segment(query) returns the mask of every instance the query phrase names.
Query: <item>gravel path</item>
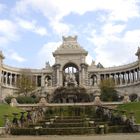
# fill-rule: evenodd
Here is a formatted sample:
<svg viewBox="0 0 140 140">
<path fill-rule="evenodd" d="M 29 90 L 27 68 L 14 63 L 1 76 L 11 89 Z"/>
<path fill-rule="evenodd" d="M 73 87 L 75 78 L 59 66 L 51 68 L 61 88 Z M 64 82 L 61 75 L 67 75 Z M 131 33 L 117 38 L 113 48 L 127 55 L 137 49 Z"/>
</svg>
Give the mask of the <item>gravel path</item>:
<svg viewBox="0 0 140 140">
<path fill-rule="evenodd" d="M 95 135 L 85 136 L 87 135 L 79 136 L 72 136 L 74 135 L 70 136 L 10 136 L 0 137 L 0 140 L 140 140 L 140 133 L 138 134 L 117 134 L 101 135 Z"/>
</svg>

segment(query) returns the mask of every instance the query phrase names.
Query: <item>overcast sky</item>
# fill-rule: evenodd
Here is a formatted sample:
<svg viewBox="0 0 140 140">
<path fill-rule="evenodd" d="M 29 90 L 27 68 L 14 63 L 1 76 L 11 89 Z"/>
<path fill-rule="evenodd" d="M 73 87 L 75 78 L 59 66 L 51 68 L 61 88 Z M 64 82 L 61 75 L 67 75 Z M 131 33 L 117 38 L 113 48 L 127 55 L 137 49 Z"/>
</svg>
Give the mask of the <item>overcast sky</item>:
<svg viewBox="0 0 140 140">
<path fill-rule="evenodd" d="M 87 62 L 91 63 L 92 58 L 97 64 L 99 62 L 106 67 L 121 65 L 129 63 L 137 60 L 135 53 L 137 49 L 140 44 L 140 0 L 0 0 L 0 48 L 5 56 L 4 63 L 11 66 L 33 68 L 40 68 L 45 67 L 45 62 L 49 60 L 51 64 L 55 63 L 51 53 L 61 44 L 62 40 L 62 36 L 73 36 L 78 35 L 78 41 L 83 48 L 87 50 L 89 54 L 87 58 Z"/>
</svg>

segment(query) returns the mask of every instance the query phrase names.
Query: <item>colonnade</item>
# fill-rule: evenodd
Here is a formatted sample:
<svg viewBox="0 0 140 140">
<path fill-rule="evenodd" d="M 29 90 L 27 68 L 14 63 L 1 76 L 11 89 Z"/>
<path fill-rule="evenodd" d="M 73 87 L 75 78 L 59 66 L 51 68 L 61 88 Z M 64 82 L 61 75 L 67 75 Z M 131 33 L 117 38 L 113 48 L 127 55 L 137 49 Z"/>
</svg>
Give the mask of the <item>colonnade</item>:
<svg viewBox="0 0 140 140">
<path fill-rule="evenodd" d="M 119 72 L 117 72 L 111 73 L 113 72 L 100 74 L 100 80 L 112 78 L 111 79 L 114 81 L 115 85 L 123 85 L 132 84 L 136 82 L 140 81 L 140 69 L 139 68 L 135 68 L 135 69 Z"/>
<path fill-rule="evenodd" d="M 1 83 L 6 86 L 16 87 L 18 82 L 19 82 L 19 80 L 21 76 L 22 75 L 18 73 L 14 73 L 6 71 L 2 71 L 1 76 Z M 40 86 L 41 86 L 41 75 L 34 75 L 33 74 L 32 79 L 34 79 L 35 85 Z"/>
<path fill-rule="evenodd" d="M 113 72 L 103 72 L 99 73 L 98 77 L 97 75 L 96 75 L 98 78 L 96 80 L 97 83 L 97 80 L 102 81 L 103 79 L 107 79 L 111 78 L 114 81 L 115 85 L 126 85 L 135 83 L 139 81 L 140 81 L 140 71 L 139 67 L 136 68 L 128 70 Z M 2 85 L 8 86 L 15 87 L 17 86 L 17 82 L 18 82 L 21 76 L 21 74 L 19 73 L 12 72 L 4 70 L 2 70 L 1 77 L 1 81 Z M 42 79 L 42 75 L 40 74 L 34 74 L 32 75 L 35 83 L 38 87 L 42 86 L 42 82 L 41 84 Z M 60 76 L 59 75 L 59 67 L 57 67 L 57 73 L 56 71 L 57 79 L 56 77 L 57 81 L 57 85 L 59 85 Z M 83 74 L 84 72 L 83 73 L 84 69 L 82 72 L 82 76 L 83 76 L 81 80 L 85 79 L 85 75 Z M 89 84 L 93 86 L 95 85 Z"/>
</svg>

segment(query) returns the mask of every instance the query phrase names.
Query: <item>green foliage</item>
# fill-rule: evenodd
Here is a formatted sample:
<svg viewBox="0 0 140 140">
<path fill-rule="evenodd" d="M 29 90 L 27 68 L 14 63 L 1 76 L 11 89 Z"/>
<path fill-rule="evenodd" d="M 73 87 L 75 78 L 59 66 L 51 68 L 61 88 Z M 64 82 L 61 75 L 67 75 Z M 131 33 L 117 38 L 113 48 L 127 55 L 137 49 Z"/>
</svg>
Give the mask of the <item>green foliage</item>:
<svg viewBox="0 0 140 140">
<path fill-rule="evenodd" d="M 10 104 L 11 102 L 11 98 L 12 100 L 13 96 L 7 96 L 5 99 L 6 103 Z"/>
<path fill-rule="evenodd" d="M 130 112 L 134 112 L 134 113 L 136 120 L 137 123 L 140 123 L 140 102 L 130 102 L 132 103 L 123 104 L 118 106 L 118 109 L 122 110 L 126 110 L 127 111 L 127 115 L 129 118 L 129 114 Z"/>
<path fill-rule="evenodd" d="M 21 109 L 14 107 L 12 107 L 7 104 L 0 104 L 0 126 L 3 126 L 4 124 L 4 115 L 8 114 L 6 115 L 8 115 L 10 120 L 14 119 L 13 118 L 12 112 L 13 114 L 13 112 L 17 112 L 18 113 L 22 111 Z"/>
<path fill-rule="evenodd" d="M 17 96 L 16 99 L 19 104 L 27 104 L 38 103 L 39 101 L 39 97 L 33 96 Z M 10 96 L 7 96 L 5 99 L 5 100 L 9 105 L 11 101 L 11 99 L 14 97 Z"/>
<path fill-rule="evenodd" d="M 30 70 L 26 69 L 24 70 L 22 70 L 20 77 L 17 78 L 17 85 L 18 89 L 17 93 L 20 94 L 24 94 L 22 95 L 27 96 L 29 92 L 32 92 L 36 87 L 35 79 L 32 74 Z"/>
<path fill-rule="evenodd" d="M 111 79 L 105 79 L 101 81 L 100 86 L 101 92 L 101 96 L 100 97 L 102 101 L 117 101 L 118 99 L 117 91 L 115 89 L 115 85 L 113 80 Z"/>
<path fill-rule="evenodd" d="M 19 96 L 16 98 L 18 103 L 23 104 L 27 104 L 38 103 L 39 102 L 39 98 L 36 97 L 36 98 L 31 97 L 27 96 Z"/>
<path fill-rule="evenodd" d="M 129 96 L 131 101 L 132 102 L 136 101 L 136 100 L 138 97 L 138 95 L 134 93 Z"/>
</svg>

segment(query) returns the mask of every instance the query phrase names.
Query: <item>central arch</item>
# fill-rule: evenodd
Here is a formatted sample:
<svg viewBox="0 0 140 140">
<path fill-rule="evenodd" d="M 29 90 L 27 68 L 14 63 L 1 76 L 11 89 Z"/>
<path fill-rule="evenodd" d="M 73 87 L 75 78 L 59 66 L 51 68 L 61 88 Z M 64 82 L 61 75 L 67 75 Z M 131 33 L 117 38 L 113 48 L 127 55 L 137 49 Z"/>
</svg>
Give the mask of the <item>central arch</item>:
<svg viewBox="0 0 140 140">
<path fill-rule="evenodd" d="M 66 64 L 65 64 L 63 68 L 63 86 L 69 86 L 70 84 L 74 86 L 78 86 L 79 84 L 79 69 L 77 65 L 71 62 L 70 62 Z"/>
</svg>

